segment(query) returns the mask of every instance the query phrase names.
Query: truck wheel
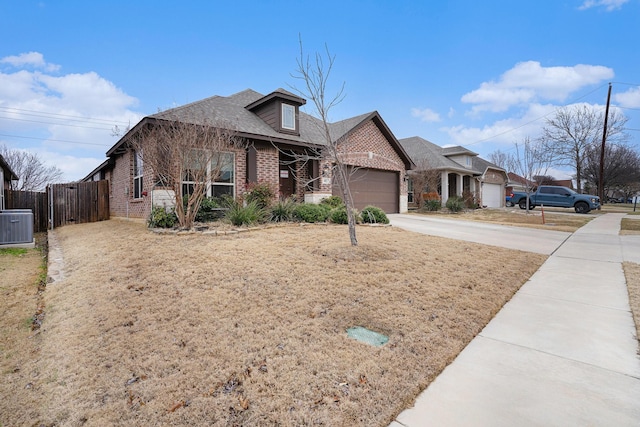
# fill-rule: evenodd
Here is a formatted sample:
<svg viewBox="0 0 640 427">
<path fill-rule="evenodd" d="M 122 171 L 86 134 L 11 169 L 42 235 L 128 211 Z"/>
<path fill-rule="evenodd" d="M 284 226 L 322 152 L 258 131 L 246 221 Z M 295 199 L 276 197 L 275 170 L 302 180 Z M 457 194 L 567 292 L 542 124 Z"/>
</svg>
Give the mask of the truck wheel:
<svg viewBox="0 0 640 427">
<path fill-rule="evenodd" d="M 585 202 L 577 202 L 574 207 L 576 213 L 585 214 L 589 212 L 590 210 L 589 205 Z"/>
<path fill-rule="evenodd" d="M 524 210 L 527 209 L 527 203 L 526 199 L 521 199 L 518 204 L 520 208 L 520 209 Z M 531 210 L 535 208 L 535 206 L 534 205 L 530 203 L 529 206 L 529 210 Z"/>
</svg>

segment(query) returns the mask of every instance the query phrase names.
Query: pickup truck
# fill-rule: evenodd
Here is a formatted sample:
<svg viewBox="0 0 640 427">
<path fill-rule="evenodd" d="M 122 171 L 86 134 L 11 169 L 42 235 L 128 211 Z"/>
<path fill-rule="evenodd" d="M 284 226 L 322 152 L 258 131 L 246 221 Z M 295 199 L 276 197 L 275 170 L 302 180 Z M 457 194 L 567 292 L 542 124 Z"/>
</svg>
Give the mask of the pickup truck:
<svg viewBox="0 0 640 427">
<path fill-rule="evenodd" d="M 538 187 L 536 191 L 529 194 L 529 209 L 533 209 L 536 206 L 574 208 L 576 213 L 587 213 L 594 209 L 600 210 L 600 200 L 598 196 L 577 193 L 573 190 L 566 187 L 556 186 L 545 186 L 543 185 Z M 521 192 L 514 192 L 511 196 L 511 202 L 514 206 L 517 205 L 522 209 L 527 209 L 527 193 Z"/>
</svg>

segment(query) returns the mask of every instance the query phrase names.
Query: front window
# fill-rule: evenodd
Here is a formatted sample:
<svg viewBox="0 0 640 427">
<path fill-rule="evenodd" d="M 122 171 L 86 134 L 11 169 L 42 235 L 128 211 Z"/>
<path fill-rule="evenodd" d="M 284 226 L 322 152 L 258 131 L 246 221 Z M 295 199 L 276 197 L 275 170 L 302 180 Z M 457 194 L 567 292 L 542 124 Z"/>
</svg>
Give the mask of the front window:
<svg viewBox="0 0 640 427">
<path fill-rule="evenodd" d="M 219 197 L 223 195 L 228 195 L 233 197 L 234 193 L 235 173 L 235 157 L 234 153 L 218 153 L 211 162 L 211 171 L 219 171 L 216 178 L 215 176 L 212 182 L 211 188 L 209 192 L 211 197 Z"/>
<path fill-rule="evenodd" d="M 295 106 L 287 104 L 282 104 L 282 128 L 284 129 L 295 130 Z"/>
<path fill-rule="evenodd" d="M 143 190 L 143 160 L 140 152 L 135 150 L 134 155 L 134 174 L 133 185 L 134 189 L 133 191 L 135 199 L 141 198 Z"/>
<path fill-rule="evenodd" d="M 225 195 L 234 196 L 235 182 L 235 153 L 221 152 L 223 153 L 216 153 L 208 164 L 204 164 L 202 160 L 194 156 L 189 160 L 183 176 L 182 187 L 183 195 L 192 194 L 196 183 L 202 182 L 206 179 L 209 183 L 206 190 L 206 197 L 219 197 Z"/>
</svg>

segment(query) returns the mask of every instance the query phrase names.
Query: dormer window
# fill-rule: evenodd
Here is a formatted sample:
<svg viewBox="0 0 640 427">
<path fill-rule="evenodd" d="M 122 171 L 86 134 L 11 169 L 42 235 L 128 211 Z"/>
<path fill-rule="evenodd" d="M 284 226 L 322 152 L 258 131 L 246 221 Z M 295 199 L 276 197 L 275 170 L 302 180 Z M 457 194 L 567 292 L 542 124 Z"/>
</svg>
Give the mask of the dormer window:
<svg viewBox="0 0 640 427">
<path fill-rule="evenodd" d="M 281 125 L 283 129 L 292 130 L 296 130 L 295 123 L 295 106 L 288 104 L 282 103 L 282 121 Z"/>
</svg>

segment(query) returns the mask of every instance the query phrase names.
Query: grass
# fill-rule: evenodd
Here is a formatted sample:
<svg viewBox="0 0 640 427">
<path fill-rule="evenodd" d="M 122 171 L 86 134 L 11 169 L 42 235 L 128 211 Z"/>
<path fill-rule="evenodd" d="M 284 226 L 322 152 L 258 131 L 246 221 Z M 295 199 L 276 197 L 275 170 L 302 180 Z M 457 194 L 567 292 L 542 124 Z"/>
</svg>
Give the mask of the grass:
<svg viewBox="0 0 640 427">
<path fill-rule="evenodd" d="M 16 388 L 11 396 L 0 395 L 0 414 L 11 414 L 13 419 L 0 418 L 4 424 L 71 425 L 321 425 L 386 426 L 411 402 L 466 345 L 543 262 L 545 256 L 415 234 L 390 227 L 358 227 L 359 247 L 350 247 L 346 226 L 288 226 L 217 237 L 199 234 L 161 235 L 147 231 L 142 223 L 114 220 L 60 228 L 56 232 L 65 257 L 65 279 L 46 288 L 47 316 L 42 327 L 38 369 L 31 389 Z M 370 346 L 347 338 L 346 328 L 363 326 L 390 337 L 383 347 Z M 494 272 L 508 264 L 512 273 L 508 280 L 496 279 Z M 19 406 L 5 402 L 26 402 L 37 397 L 39 402 Z"/>
<path fill-rule="evenodd" d="M 640 220 L 637 219 L 623 218 L 621 222 L 621 231 L 625 233 L 622 234 L 639 234 L 640 232 Z"/>
<path fill-rule="evenodd" d="M 39 416 L 40 404 L 43 398 L 41 391 L 33 386 L 41 374 L 38 364 L 39 357 L 40 339 L 32 330 L 32 326 L 39 299 L 38 293 L 39 271 L 43 263 L 42 253 L 39 249 L 4 248 L 0 250 L 0 385 L 0 425 L 31 425 Z M 41 243 L 44 235 L 37 235 L 37 241 Z M 21 414 L 16 419 L 16 414 Z"/>
<path fill-rule="evenodd" d="M 640 206 L 637 206 L 634 212 L 634 204 L 603 204 L 602 207 L 601 212 L 606 213 L 625 213 L 629 215 L 640 215 Z"/>
<path fill-rule="evenodd" d="M 4 255 L 15 256 L 25 255 L 28 251 L 27 249 L 21 248 L 1 248 L 0 251 L 0 256 Z"/>
<path fill-rule="evenodd" d="M 636 336 L 640 346 L 640 264 L 626 262 L 623 263 L 623 267 L 626 279 L 630 306 L 636 327 Z"/>
</svg>

